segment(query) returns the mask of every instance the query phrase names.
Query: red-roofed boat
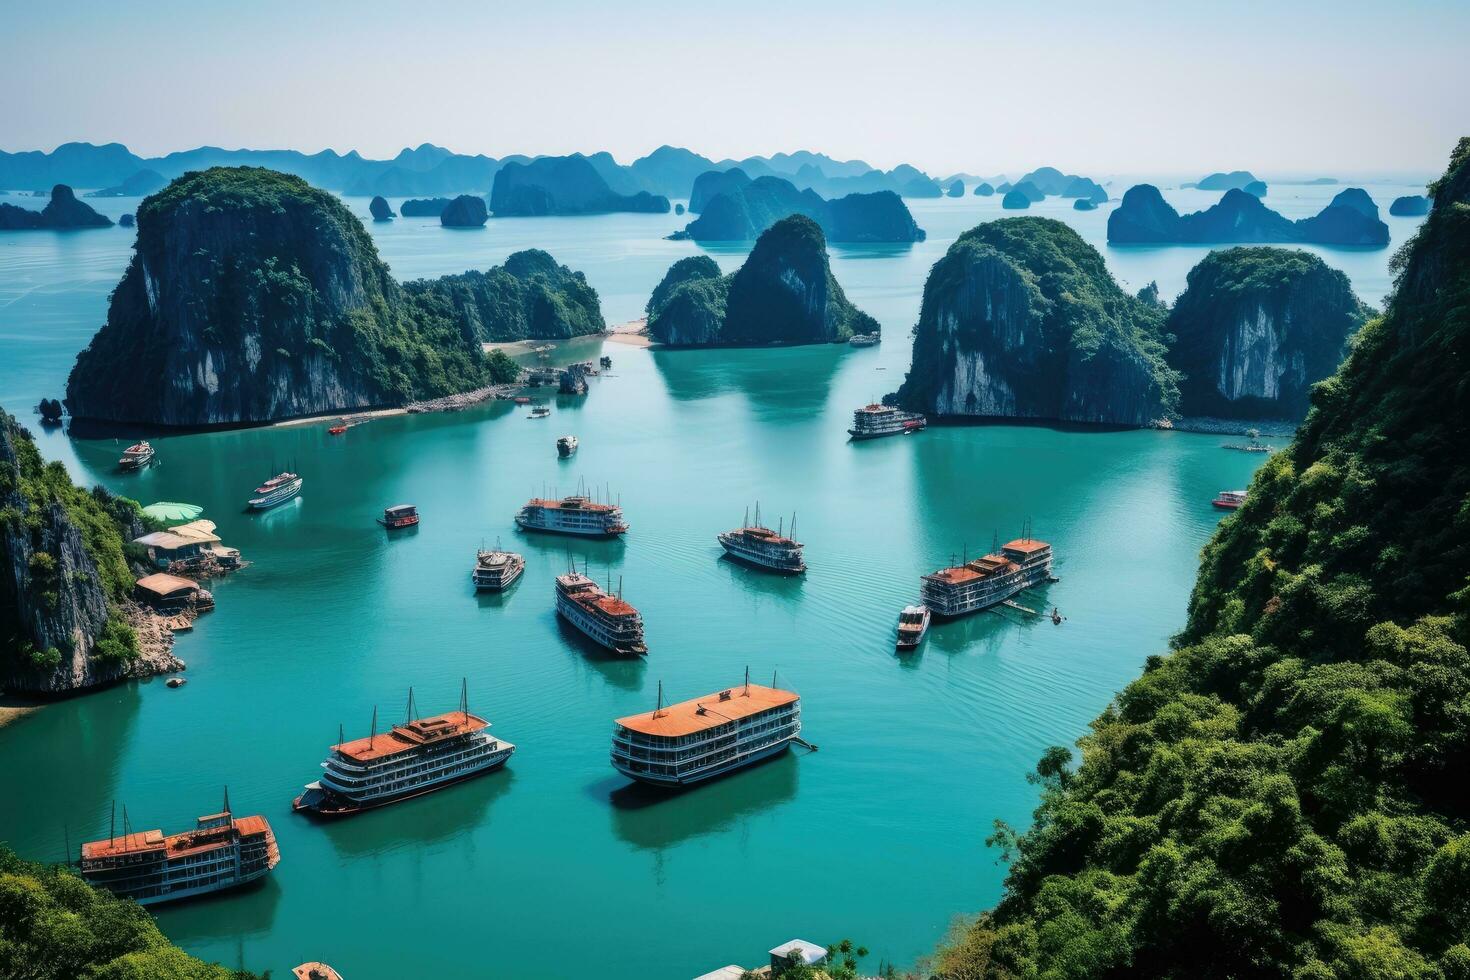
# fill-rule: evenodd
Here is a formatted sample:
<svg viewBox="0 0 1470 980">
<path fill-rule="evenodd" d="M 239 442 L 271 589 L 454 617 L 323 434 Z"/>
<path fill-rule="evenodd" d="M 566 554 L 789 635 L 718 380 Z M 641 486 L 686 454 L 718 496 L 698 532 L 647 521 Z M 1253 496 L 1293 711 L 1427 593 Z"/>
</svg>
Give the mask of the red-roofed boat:
<svg viewBox="0 0 1470 980">
<path fill-rule="evenodd" d="M 924 604 L 937 617 L 955 617 L 983 610 L 1007 601 L 1020 592 L 1051 580 L 1052 549 L 1049 544 L 1027 536 L 1007 543 L 994 552 L 953 567 L 945 568 L 921 577 L 921 596 Z"/>
<path fill-rule="evenodd" d="M 647 654 L 641 617 L 637 609 L 622 600 L 620 588 L 617 594 L 605 592 L 589 577 L 573 568 L 571 572 L 556 577 L 556 611 L 566 620 L 596 643 L 619 655 L 638 656 Z"/>
</svg>

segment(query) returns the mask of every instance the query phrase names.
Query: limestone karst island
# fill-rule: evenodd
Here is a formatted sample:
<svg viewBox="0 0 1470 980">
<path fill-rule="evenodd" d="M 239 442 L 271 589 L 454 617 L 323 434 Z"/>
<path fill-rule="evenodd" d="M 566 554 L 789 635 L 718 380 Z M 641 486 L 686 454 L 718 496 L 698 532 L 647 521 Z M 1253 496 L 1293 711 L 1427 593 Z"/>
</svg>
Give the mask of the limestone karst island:
<svg viewBox="0 0 1470 980">
<path fill-rule="evenodd" d="M 1470 7 L 1418 1 L 1213 8 L 799 4 L 484 4 L 236 5 L 78 2 L 7 9 L 0 32 L 0 980 L 398 980 L 421 977 L 613 980 L 1470 980 L 1470 315 Z"/>
</svg>

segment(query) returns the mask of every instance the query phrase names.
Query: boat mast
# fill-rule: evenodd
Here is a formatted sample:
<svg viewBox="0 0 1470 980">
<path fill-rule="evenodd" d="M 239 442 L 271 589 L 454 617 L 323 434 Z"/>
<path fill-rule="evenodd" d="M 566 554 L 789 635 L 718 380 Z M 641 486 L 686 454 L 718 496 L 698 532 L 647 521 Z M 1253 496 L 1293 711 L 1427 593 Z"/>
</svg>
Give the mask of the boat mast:
<svg viewBox="0 0 1470 980">
<path fill-rule="evenodd" d="M 376 722 L 377 708 L 375 704 L 373 711 L 370 733 L 370 750 L 374 747 L 376 728 Z"/>
<path fill-rule="evenodd" d="M 750 683 L 749 676 L 750 672 L 748 664 L 745 669 L 744 696 L 749 697 L 749 687 Z"/>
<path fill-rule="evenodd" d="M 410 686 L 408 695 L 407 714 L 407 719 L 405 724 L 410 723 L 415 719 L 415 708 L 413 687 Z"/>
<path fill-rule="evenodd" d="M 222 812 L 228 816 L 232 813 L 229 801 L 227 784 L 224 787 Z"/>
<path fill-rule="evenodd" d="M 467 690 L 467 678 L 462 677 L 462 686 L 460 704 L 460 711 L 462 715 L 462 723 L 468 725 Z"/>
<path fill-rule="evenodd" d="M 662 708 L 662 682 L 661 679 L 658 683 L 658 690 L 657 703 L 653 718 L 658 718 L 661 716 Z"/>
</svg>

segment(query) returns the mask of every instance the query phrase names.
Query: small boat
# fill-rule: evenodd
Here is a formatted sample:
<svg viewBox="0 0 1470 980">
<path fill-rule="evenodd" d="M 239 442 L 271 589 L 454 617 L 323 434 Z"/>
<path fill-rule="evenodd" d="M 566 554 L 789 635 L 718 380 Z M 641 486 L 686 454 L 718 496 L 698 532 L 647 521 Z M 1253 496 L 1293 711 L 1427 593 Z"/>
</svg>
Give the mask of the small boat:
<svg viewBox="0 0 1470 980">
<path fill-rule="evenodd" d="M 806 571 L 803 556 L 803 544 L 784 534 L 784 527 L 773 530 L 761 524 L 760 510 L 757 504 L 754 524 L 750 521 L 748 509 L 742 527 L 718 533 L 717 540 L 731 558 L 767 570 L 790 574 L 799 574 Z M 795 517 L 793 513 L 792 531 L 794 535 Z"/>
<path fill-rule="evenodd" d="M 518 580 L 524 569 L 524 557 L 518 553 L 504 551 L 497 540 L 496 549 L 489 551 L 482 549 L 477 552 L 476 566 L 472 569 L 472 581 L 477 591 L 502 591 Z"/>
<path fill-rule="evenodd" d="M 853 441 L 870 439 L 899 434 L 910 434 L 921 430 L 927 425 L 924 415 L 902 411 L 892 406 L 874 403 L 854 411 L 853 426 L 848 432 Z"/>
<path fill-rule="evenodd" d="M 390 530 L 401 529 L 419 525 L 419 517 L 415 505 L 407 504 L 400 504 L 385 508 L 383 517 L 378 519 L 378 523 Z"/>
<path fill-rule="evenodd" d="M 340 435 L 346 432 L 348 427 L 345 423 L 339 421 L 336 425 L 329 427 L 328 432 L 332 435 Z"/>
<path fill-rule="evenodd" d="M 1233 510 L 1238 508 L 1245 502 L 1247 495 L 1247 490 L 1222 490 L 1212 501 L 1212 505 L 1218 508 Z"/>
<path fill-rule="evenodd" d="M 1065 617 L 1059 612 L 1059 608 L 1054 606 L 1054 607 L 1050 614 L 1050 618 L 1055 625 L 1059 625 L 1064 621 Z"/>
<path fill-rule="evenodd" d="M 247 502 L 252 510 L 264 510 L 274 507 L 295 497 L 299 494 L 304 481 L 298 474 L 283 472 L 265 482 L 254 491 L 256 495 Z"/>
<path fill-rule="evenodd" d="M 178 676 L 167 679 L 166 686 L 170 688 L 178 688 L 187 683 L 187 679 L 183 677 L 176 677 Z"/>
<path fill-rule="evenodd" d="M 534 419 L 543 419 L 549 417 L 551 410 L 548 406 L 542 405 L 537 405 L 532 408 L 528 417 Z"/>
<path fill-rule="evenodd" d="M 118 462 L 119 467 L 126 472 L 140 469 L 148 465 L 155 458 L 155 449 L 146 441 L 140 441 L 125 450 Z"/>
<path fill-rule="evenodd" d="M 577 437 L 573 435 L 566 435 L 558 438 L 556 443 L 558 455 L 564 458 L 569 457 L 576 453 L 579 443 Z"/>
<path fill-rule="evenodd" d="M 896 646 L 898 650 L 910 650 L 916 648 L 923 641 L 931 622 L 931 611 L 924 605 L 908 605 L 902 611 L 898 619 Z"/>
<path fill-rule="evenodd" d="M 343 980 L 340 974 L 332 967 L 322 962 L 312 961 L 296 966 L 292 972 L 295 980 Z"/>
<path fill-rule="evenodd" d="M 849 338 L 849 345 L 855 347 L 864 347 L 875 346 L 881 342 L 881 335 L 878 333 L 870 333 L 866 334 L 855 334 Z"/>
</svg>

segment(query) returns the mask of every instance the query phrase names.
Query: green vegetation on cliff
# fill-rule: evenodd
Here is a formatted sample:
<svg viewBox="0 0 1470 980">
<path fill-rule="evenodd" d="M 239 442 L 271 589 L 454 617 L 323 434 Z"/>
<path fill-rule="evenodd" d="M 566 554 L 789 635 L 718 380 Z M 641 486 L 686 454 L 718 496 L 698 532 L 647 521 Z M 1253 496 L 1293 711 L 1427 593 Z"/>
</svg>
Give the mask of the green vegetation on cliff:
<svg viewBox="0 0 1470 980">
<path fill-rule="evenodd" d="M 1167 656 L 1149 657 L 1143 676 L 1122 692 L 1081 741 L 1083 764 L 1072 772 L 1068 749 L 1049 749 L 1036 770 L 1043 794 L 1032 829 L 1019 837 L 1002 827 L 996 837 L 1011 857 L 1006 892 L 999 904 L 939 951 L 936 973 L 942 977 L 1259 977 L 1460 980 L 1470 972 L 1470 651 L 1470 138 L 1456 148 L 1428 221 L 1395 260 L 1396 286 L 1384 315 L 1365 325 L 1341 371 L 1316 389 L 1311 412 L 1290 448 L 1272 456 L 1253 480 L 1245 506 L 1225 521 L 1205 550 L 1186 625 Z"/>
<path fill-rule="evenodd" d="M 403 287 L 417 321 L 434 318 L 465 324 L 480 342 L 497 342 L 527 339 L 560 339 L 602 332 L 606 329 L 597 292 L 587 282 L 584 275 L 558 263 L 547 252 L 532 249 L 511 254 L 504 264 L 482 273 L 477 271 L 405 283 Z M 499 361 L 506 356 L 497 351 L 492 373 L 506 374 Z M 511 372 L 503 381 L 514 377 L 514 365 L 508 365 Z"/>
<path fill-rule="evenodd" d="M 69 870 L 22 861 L 8 849 L 0 845 L 0 976 L 23 980 L 252 980 L 257 974 L 232 970 L 191 957 L 170 943 L 147 912 L 132 901 L 120 899 L 90 885 Z"/>
</svg>

